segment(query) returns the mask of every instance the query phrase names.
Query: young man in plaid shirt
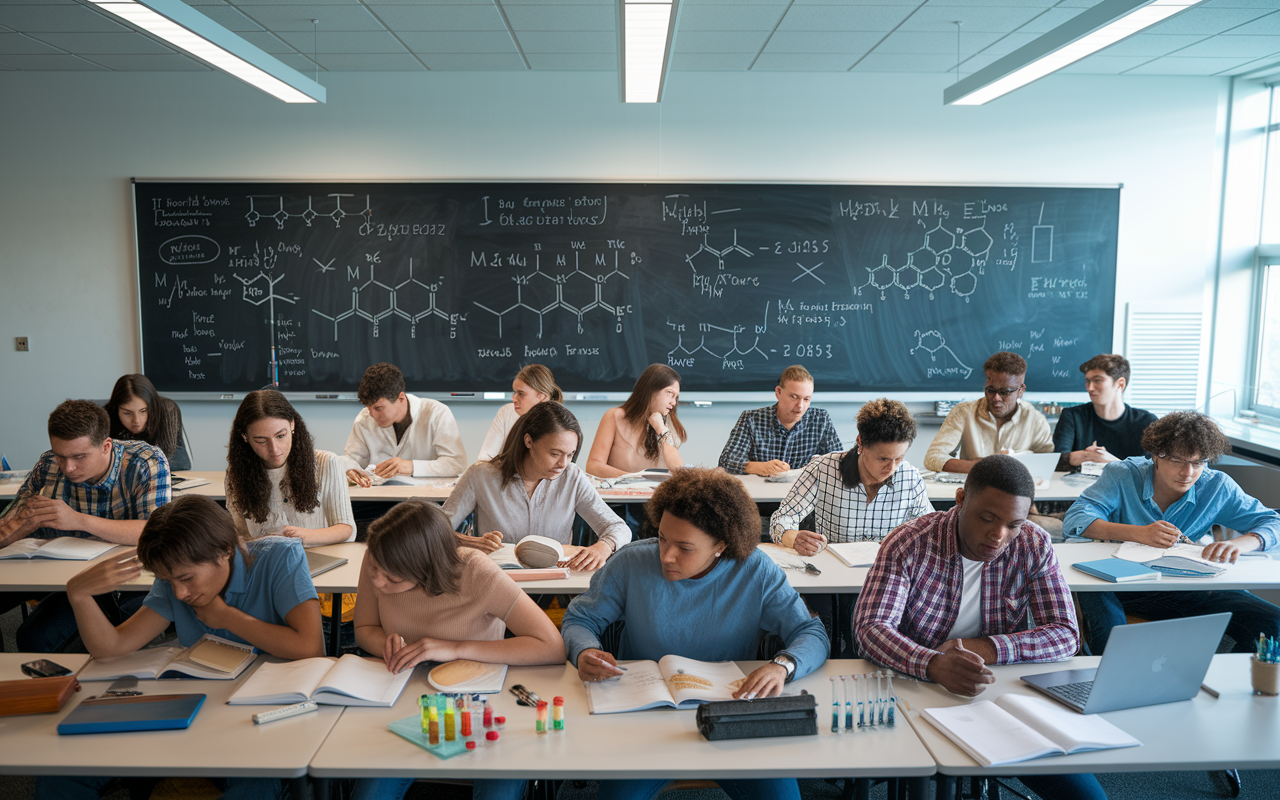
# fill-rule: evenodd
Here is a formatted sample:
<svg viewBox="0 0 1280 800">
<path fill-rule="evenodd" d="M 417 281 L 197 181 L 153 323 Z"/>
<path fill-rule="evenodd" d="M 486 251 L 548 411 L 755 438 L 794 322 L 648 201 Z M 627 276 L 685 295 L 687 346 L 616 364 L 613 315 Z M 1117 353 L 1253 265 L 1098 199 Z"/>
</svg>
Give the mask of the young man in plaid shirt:
<svg viewBox="0 0 1280 800">
<path fill-rule="evenodd" d="M 731 474 L 751 474 L 769 476 L 805 466 L 814 456 L 844 450 L 828 411 L 810 407 L 814 390 L 813 376 L 801 365 L 793 365 L 784 370 L 775 389 L 777 403 L 768 407 L 744 411 L 732 430 L 719 459 L 719 466 Z"/>
</svg>

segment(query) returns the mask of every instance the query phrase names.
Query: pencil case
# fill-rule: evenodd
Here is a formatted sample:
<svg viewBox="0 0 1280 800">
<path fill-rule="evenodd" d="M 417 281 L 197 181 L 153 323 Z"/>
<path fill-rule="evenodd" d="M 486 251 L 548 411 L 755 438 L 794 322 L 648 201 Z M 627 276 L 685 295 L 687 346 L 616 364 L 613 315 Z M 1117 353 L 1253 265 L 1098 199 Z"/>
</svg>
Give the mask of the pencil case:
<svg viewBox="0 0 1280 800">
<path fill-rule="evenodd" d="M 696 721 L 699 732 L 709 741 L 735 739 L 811 735 L 817 735 L 817 722 L 816 701 L 814 695 L 805 694 L 797 696 L 788 696 L 751 700 L 738 700 L 704 703 L 697 707 Z"/>
<path fill-rule="evenodd" d="M 73 693 L 81 688 L 75 675 L 64 676 L 4 681 L 0 681 L 0 716 L 48 713 L 53 713 L 60 710 Z"/>
</svg>

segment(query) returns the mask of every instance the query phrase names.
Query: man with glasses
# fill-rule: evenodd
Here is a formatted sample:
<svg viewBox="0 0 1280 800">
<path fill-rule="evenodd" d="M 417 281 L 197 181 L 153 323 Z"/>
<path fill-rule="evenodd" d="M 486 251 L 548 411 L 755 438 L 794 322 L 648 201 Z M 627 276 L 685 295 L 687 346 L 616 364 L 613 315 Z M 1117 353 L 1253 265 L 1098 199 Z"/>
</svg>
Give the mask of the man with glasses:
<svg viewBox="0 0 1280 800">
<path fill-rule="evenodd" d="M 991 356 L 984 364 L 985 382 L 983 398 L 958 404 L 951 410 L 927 451 L 924 461 L 926 470 L 966 473 L 983 457 L 994 454 L 1032 451 L 1038 453 L 1055 452 L 1049 425 L 1044 416 L 1029 403 L 1020 400 L 1026 388 L 1024 381 L 1028 365 L 1022 357 L 1012 352 L 1002 351 Z"/>
<path fill-rule="evenodd" d="M 1063 523 L 1066 538 L 1132 541 L 1164 549 L 1180 541 L 1202 542 L 1215 524 L 1242 534 L 1236 538 L 1211 542 L 1205 546 L 1201 556 L 1214 562 L 1235 562 L 1240 554 L 1260 549 L 1270 550 L 1280 542 L 1280 515 L 1246 494 L 1227 474 L 1205 467 L 1230 451 L 1230 444 L 1212 418 L 1190 411 L 1172 413 L 1147 426 L 1140 444 L 1152 457 L 1136 457 L 1107 464 L 1100 478 L 1071 506 Z M 1166 619 L 1227 611 L 1233 614 L 1226 633 L 1234 642 L 1234 652 L 1250 652 L 1260 632 L 1272 637 L 1280 635 L 1280 608 L 1244 591 L 1209 591 L 1175 592 L 1080 592 L 1079 602 L 1087 630 L 1085 639 L 1089 653 L 1102 654 L 1113 626 L 1126 623 L 1126 613 L 1149 619 Z"/>
</svg>

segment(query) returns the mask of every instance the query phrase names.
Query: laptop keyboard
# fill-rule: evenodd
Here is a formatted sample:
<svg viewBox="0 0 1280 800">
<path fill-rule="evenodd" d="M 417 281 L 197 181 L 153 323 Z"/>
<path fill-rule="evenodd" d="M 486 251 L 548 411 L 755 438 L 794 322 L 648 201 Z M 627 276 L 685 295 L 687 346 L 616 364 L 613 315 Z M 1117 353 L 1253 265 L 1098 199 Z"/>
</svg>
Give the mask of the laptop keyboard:
<svg viewBox="0 0 1280 800">
<path fill-rule="evenodd" d="M 1089 698 L 1093 685 L 1093 680 L 1075 683 L 1063 684 L 1047 688 L 1047 692 L 1065 701 L 1069 704 L 1083 708 Z"/>
</svg>

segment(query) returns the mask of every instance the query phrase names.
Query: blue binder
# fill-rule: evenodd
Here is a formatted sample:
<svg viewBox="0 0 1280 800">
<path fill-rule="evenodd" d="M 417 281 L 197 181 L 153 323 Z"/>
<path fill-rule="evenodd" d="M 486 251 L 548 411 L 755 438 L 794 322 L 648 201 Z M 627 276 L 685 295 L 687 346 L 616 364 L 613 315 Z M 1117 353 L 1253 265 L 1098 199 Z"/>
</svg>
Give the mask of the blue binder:
<svg viewBox="0 0 1280 800">
<path fill-rule="evenodd" d="M 85 700 L 71 712 L 57 727 L 58 734 L 65 735 L 156 730 L 187 729 L 206 699 L 206 694 L 178 694 L 112 698 L 102 698 Z"/>
<path fill-rule="evenodd" d="M 1072 567 L 1088 574 L 1113 582 L 1154 581 L 1160 579 L 1161 573 L 1143 564 L 1116 558 L 1106 558 L 1093 561 L 1076 563 Z"/>
</svg>

